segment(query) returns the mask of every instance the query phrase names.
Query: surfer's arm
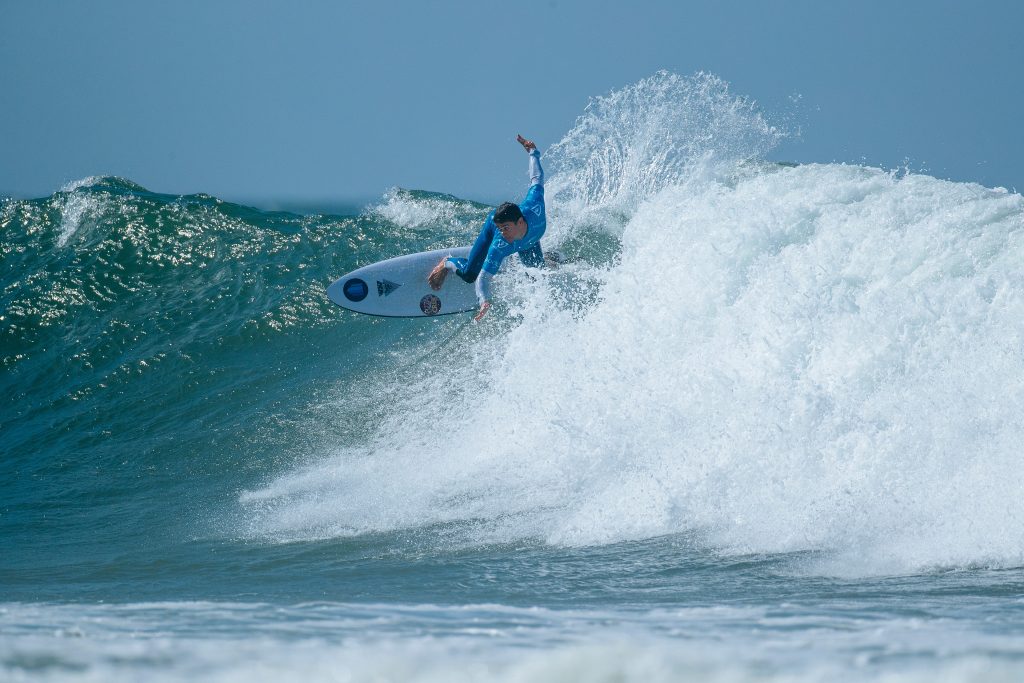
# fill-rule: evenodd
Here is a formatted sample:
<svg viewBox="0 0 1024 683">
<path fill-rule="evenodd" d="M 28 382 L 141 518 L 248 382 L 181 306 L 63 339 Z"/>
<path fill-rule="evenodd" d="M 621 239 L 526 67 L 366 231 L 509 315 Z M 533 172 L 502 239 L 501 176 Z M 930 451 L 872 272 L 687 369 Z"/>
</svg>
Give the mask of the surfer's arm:
<svg viewBox="0 0 1024 683">
<path fill-rule="evenodd" d="M 478 276 L 475 282 L 475 290 L 479 305 L 479 311 L 473 320 L 478 321 L 482 319 L 489 309 L 491 305 L 491 281 L 500 266 L 501 260 L 500 253 L 495 260 L 490 253 L 489 258 L 485 263 Z"/>
<path fill-rule="evenodd" d="M 524 138 L 520 135 L 517 135 L 517 140 L 529 154 L 529 174 L 531 187 L 535 185 L 543 186 L 544 174 L 543 169 L 540 163 L 540 153 L 535 144 L 531 141 Z"/>
<path fill-rule="evenodd" d="M 544 176 L 544 172 L 540 162 L 540 153 L 535 146 L 529 151 L 529 171 L 531 187 L 535 185 L 543 186 Z"/>
<path fill-rule="evenodd" d="M 491 292 L 490 287 L 491 279 L 495 275 L 485 268 L 480 270 L 474 281 L 475 291 L 480 307 L 479 313 L 474 320 L 480 320 L 490 307 Z M 465 263 L 465 259 L 458 259 L 450 257 L 443 262 L 443 267 L 449 272 L 464 275 L 461 268 Z"/>
<path fill-rule="evenodd" d="M 521 135 L 517 135 L 517 140 L 529 154 L 529 172 L 531 183 L 531 187 L 534 185 L 543 185 L 544 174 L 540 162 L 540 153 L 535 144 Z"/>
<path fill-rule="evenodd" d="M 478 302 L 482 306 L 491 300 L 491 293 L 490 284 L 494 274 L 482 269 L 475 282 L 475 290 Z"/>
</svg>

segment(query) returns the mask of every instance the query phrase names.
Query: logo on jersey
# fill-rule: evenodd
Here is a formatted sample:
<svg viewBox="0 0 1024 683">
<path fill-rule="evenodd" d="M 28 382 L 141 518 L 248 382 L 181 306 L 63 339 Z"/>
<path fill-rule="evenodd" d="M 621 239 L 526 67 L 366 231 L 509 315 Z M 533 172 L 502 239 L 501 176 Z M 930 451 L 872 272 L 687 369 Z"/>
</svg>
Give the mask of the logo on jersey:
<svg viewBox="0 0 1024 683">
<path fill-rule="evenodd" d="M 401 283 L 395 283 L 386 279 L 377 281 L 376 285 L 377 285 L 378 296 L 387 296 L 401 286 Z"/>
<path fill-rule="evenodd" d="M 438 314 L 441 309 L 441 301 L 436 295 L 429 294 L 420 299 L 420 308 L 423 313 L 428 316 L 432 316 Z"/>
</svg>

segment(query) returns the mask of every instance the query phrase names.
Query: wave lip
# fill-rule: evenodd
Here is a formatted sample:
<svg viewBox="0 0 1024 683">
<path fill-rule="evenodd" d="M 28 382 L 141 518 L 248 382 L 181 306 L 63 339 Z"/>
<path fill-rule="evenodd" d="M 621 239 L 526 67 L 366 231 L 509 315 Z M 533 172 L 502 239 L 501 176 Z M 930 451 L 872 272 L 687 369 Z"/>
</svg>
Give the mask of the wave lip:
<svg viewBox="0 0 1024 683">
<path fill-rule="evenodd" d="M 632 214 L 641 203 L 662 189 L 702 178 L 729 175 L 742 163 L 762 158 L 786 136 L 785 131 L 771 124 L 752 101 L 732 93 L 728 83 L 713 74 L 701 72 L 689 77 L 663 71 L 632 85 L 591 100 L 569 133 L 547 151 L 545 158 L 553 172 L 547 187 L 548 200 L 562 221 L 600 221 L 602 213 Z"/>
</svg>

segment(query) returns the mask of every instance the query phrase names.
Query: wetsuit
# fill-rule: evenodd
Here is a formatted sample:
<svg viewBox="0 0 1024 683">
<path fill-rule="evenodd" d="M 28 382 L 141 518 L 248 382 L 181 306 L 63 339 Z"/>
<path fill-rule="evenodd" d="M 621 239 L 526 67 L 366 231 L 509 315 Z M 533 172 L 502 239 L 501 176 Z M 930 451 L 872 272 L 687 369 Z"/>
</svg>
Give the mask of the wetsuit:
<svg viewBox="0 0 1024 683">
<path fill-rule="evenodd" d="M 543 183 L 544 176 L 540 161 L 540 152 L 535 148 L 529 152 L 529 170 L 531 185 L 523 201 L 519 206 L 528 227 L 524 237 L 510 243 L 504 239 L 493 221 L 494 210 L 488 215 L 467 259 L 449 257 L 446 262 L 446 268 L 468 282 L 475 282 L 477 297 L 481 305 L 490 299 L 490 280 L 498 271 L 503 259 L 517 252 L 523 265 L 537 268 L 545 263 L 539 242 L 546 229 L 546 218 Z"/>
</svg>

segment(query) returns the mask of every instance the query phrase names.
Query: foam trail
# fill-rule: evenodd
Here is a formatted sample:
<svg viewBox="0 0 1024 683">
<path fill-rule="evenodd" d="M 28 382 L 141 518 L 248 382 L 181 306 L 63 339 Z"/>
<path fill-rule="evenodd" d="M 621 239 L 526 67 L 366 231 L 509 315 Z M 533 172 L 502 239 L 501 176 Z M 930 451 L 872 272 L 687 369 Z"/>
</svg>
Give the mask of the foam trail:
<svg viewBox="0 0 1024 683">
<path fill-rule="evenodd" d="M 707 122 L 699 112 L 719 112 L 722 90 L 703 91 L 707 78 L 676 86 L 666 101 L 663 77 L 610 97 L 568 136 L 584 166 L 574 166 L 563 150 L 562 178 L 596 177 L 586 166 L 608 147 L 584 134 L 590 129 L 620 129 L 629 112 L 649 112 L 650 129 L 634 134 L 649 147 L 623 155 L 675 170 L 663 184 L 646 166 L 616 162 L 625 175 L 617 188 L 598 181 L 559 209 L 568 213 L 637 204 L 625 217 L 618 260 L 584 274 L 601 282 L 600 298 L 584 311 L 560 305 L 548 282 L 506 279 L 506 291 L 521 295 L 515 326 L 494 338 L 464 340 L 457 363 L 408 386 L 405 401 L 367 446 L 335 453 L 243 497 L 254 533 L 284 540 L 459 522 L 469 544 L 528 539 L 566 545 L 599 544 L 693 531 L 708 545 L 726 553 L 822 551 L 816 572 L 885 574 L 932 567 L 1024 565 L 1024 475 L 1019 466 L 1024 386 L 1020 320 L 1024 319 L 1024 205 L 1020 195 L 918 175 L 901 178 L 879 170 L 837 164 L 736 171 L 756 151 L 768 148 L 778 134 L 746 109 L 713 121 L 705 145 L 667 158 L 651 153 L 654 141 L 685 139 L 679 121 Z"/>
</svg>

